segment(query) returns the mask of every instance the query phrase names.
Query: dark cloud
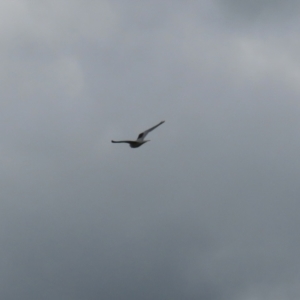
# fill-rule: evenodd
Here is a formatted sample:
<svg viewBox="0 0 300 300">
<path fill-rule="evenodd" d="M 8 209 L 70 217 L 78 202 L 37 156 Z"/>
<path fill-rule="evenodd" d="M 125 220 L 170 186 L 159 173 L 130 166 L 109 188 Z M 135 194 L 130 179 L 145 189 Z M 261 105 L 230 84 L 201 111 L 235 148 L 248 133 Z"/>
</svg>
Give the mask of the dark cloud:
<svg viewBox="0 0 300 300">
<path fill-rule="evenodd" d="M 275 1 L 263 0 L 265 1 L 249 0 L 239 1 L 233 0 L 219 1 L 217 0 L 216 3 L 221 8 L 221 12 L 225 14 L 228 22 L 234 24 L 239 25 L 243 27 L 248 27 L 250 23 L 251 25 L 256 24 L 260 26 L 265 26 L 270 23 L 274 27 L 285 25 L 286 22 L 290 22 L 290 20 L 297 17 L 297 13 L 300 8 L 298 2 L 293 0 L 284 2 L 280 1 Z"/>
<path fill-rule="evenodd" d="M 199 3 L 172 1 L 137 4 L 131 1 L 88 1 L 54 1 L 45 5 L 37 2 L 20 0 L 5 8 L 13 16 L 18 16 L 18 22 L 11 22 L 11 18 L 2 19 L 6 27 L 5 43 L 1 43 L 3 55 L 0 59 L 2 80 L 0 121 L 2 138 L 0 146 L 1 182 L 0 238 L 1 242 L 1 298 L 6 299 L 205 299 L 209 300 L 238 299 L 299 299 L 299 217 L 299 124 L 299 46 L 288 32 L 265 27 L 265 33 L 242 30 L 233 31 L 218 18 L 224 12 L 209 2 Z M 279 11 L 279 3 L 236 3 L 228 1 L 220 5 L 246 26 L 261 11 Z M 149 135 L 151 142 L 139 149 L 109 143 L 112 138 L 136 138 L 139 132 L 162 120 L 166 120 L 165 124 Z"/>
</svg>

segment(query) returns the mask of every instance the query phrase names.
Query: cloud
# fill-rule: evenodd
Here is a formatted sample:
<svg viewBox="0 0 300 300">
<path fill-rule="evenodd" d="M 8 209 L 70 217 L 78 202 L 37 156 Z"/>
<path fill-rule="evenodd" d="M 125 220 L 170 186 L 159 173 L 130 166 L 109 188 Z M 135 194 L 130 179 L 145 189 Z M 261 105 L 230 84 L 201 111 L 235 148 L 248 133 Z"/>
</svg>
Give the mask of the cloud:
<svg viewBox="0 0 300 300">
<path fill-rule="evenodd" d="M 232 21 L 236 24 L 240 24 L 240 26 L 244 26 L 258 22 L 261 25 L 270 22 L 274 25 L 279 22 L 283 22 L 291 17 L 296 17 L 295 13 L 299 8 L 298 2 L 293 0 L 283 3 L 279 1 L 254 1 L 256 0 L 249 1 L 245 1 L 227 0 L 225 1 L 216 1 L 217 5 L 221 8 L 222 13 L 226 15 L 228 21 L 231 22 Z"/>
<path fill-rule="evenodd" d="M 31 0 L 2 3 L 0 75 L 1 82 L 0 121 L 1 206 L 0 219 L 2 298 L 25 299 L 167 299 L 299 299 L 298 189 L 299 167 L 299 114 L 298 61 L 299 45 L 295 37 L 298 20 L 292 18 L 278 31 L 271 18 L 265 20 L 263 28 L 253 21 L 257 16 L 270 13 L 281 15 L 280 3 L 189 2 L 175 1 L 140 3 L 129 1 L 53 1 L 46 3 Z M 136 138 L 141 131 L 162 120 L 167 120 L 163 127 L 151 134 L 151 142 L 138 150 L 109 143 L 112 138 Z"/>
</svg>

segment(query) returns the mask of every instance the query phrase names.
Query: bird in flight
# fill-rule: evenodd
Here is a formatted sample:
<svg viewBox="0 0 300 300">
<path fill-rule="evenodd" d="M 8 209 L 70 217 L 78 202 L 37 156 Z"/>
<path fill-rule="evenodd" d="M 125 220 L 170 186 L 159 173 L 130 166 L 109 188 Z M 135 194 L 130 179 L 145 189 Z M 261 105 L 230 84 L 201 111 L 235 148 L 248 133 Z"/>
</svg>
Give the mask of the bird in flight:
<svg viewBox="0 0 300 300">
<path fill-rule="evenodd" d="M 113 140 L 110 142 L 115 143 L 127 143 L 129 144 L 131 148 L 137 148 L 144 144 L 145 143 L 149 141 L 150 140 L 144 140 L 148 133 L 150 132 L 165 122 L 166 121 L 161 121 L 161 122 L 147 130 L 139 134 L 137 140 L 129 140 L 115 141 Z"/>
</svg>

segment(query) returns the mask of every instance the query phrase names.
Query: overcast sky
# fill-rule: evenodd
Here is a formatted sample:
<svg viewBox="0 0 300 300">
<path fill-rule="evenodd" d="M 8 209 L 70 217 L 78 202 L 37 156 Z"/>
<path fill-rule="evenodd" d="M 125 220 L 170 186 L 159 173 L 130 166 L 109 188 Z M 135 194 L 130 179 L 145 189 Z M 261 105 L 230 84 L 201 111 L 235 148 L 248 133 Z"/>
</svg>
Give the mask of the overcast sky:
<svg viewBox="0 0 300 300">
<path fill-rule="evenodd" d="M 0 152 L 1 174 L 0 231 L 0 299 L 102 300 L 167 300 L 298 300 L 300 296 L 300 181 L 300 76 L 300 1 L 208 0 L 201 1 L 159 0 L 146 1 L 124 0 L 2 0 L 0 4 Z M 125 144 L 111 144 L 111 139 L 135 139 L 140 132 L 162 121 L 167 121 L 149 135 L 150 142 L 137 149 L 131 149 Z"/>
</svg>

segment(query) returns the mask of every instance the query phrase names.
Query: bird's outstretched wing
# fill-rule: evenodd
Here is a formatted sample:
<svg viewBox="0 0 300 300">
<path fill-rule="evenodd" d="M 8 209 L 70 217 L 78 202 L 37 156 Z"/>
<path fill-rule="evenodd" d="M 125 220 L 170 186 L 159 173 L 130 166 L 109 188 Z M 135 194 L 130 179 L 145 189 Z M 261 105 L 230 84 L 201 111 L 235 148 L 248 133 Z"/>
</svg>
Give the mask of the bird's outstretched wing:
<svg viewBox="0 0 300 300">
<path fill-rule="evenodd" d="M 143 141 L 147 134 L 159 126 L 165 122 L 166 121 L 161 121 L 160 123 L 143 132 L 138 135 L 137 141 Z"/>
<path fill-rule="evenodd" d="M 130 143 L 133 141 L 128 140 L 116 141 L 113 140 L 110 142 L 115 143 Z"/>
</svg>

